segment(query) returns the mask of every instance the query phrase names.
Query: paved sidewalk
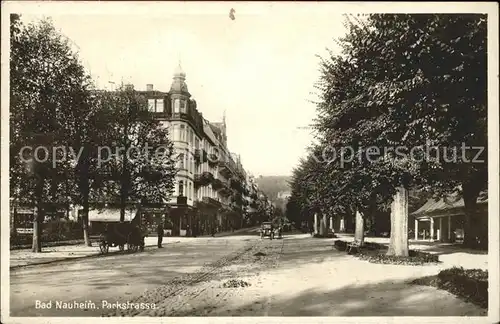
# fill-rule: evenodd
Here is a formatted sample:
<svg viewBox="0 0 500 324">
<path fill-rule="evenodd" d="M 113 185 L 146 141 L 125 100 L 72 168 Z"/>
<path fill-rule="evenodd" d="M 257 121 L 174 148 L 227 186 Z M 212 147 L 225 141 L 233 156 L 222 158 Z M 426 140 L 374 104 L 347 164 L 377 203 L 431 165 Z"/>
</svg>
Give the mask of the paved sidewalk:
<svg viewBox="0 0 500 324">
<path fill-rule="evenodd" d="M 10 250 L 10 269 L 33 265 L 47 264 L 56 262 L 82 258 L 97 257 L 104 257 L 107 255 L 115 255 L 120 252 L 118 247 L 110 248 L 108 254 L 105 255 L 101 254 L 97 243 L 93 242 L 91 247 L 86 246 L 83 244 L 47 247 L 42 248 L 42 253 L 34 253 L 29 249 Z M 198 239 L 194 237 L 163 237 L 163 245 L 173 244 Z M 247 229 L 236 230 L 233 232 L 225 232 L 217 233 L 214 237 L 225 237 L 253 230 L 246 228 Z M 146 249 L 154 247 L 157 245 L 157 236 L 149 236 L 151 237 L 146 237 L 145 242 Z M 207 238 L 211 235 L 203 236 L 203 238 Z"/>
<path fill-rule="evenodd" d="M 49 247 L 42 248 L 42 253 L 33 253 L 31 249 L 13 250 L 10 251 L 10 269 L 31 265 L 44 264 L 67 260 L 91 257 L 104 257 L 106 256 L 101 254 L 97 243 L 94 242 L 91 247 L 85 246 L 84 244 Z M 163 241 L 164 245 L 178 243 L 182 240 L 191 239 L 193 238 L 169 237 L 164 237 Z M 146 248 L 150 248 L 156 246 L 157 242 L 157 237 L 146 237 L 145 242 Z M 109 249 L 108 255 L 116 254 L 120 252 L 118 247 L 114 247 Z"/>
</svg>

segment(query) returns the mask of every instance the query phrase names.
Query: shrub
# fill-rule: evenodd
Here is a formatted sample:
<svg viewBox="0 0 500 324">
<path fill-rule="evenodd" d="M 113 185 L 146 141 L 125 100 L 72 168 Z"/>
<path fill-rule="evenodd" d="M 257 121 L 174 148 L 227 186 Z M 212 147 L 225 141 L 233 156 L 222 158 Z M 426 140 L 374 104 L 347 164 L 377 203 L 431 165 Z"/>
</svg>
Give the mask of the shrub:
<svg viewBox="0 0 500 324">
<path fill-rule="evenodd" d="M 419 252 L 415 255 L 415 251 L 410 250 L 410 256 L 406 257 L 400 256 L 390 256 L 384 253 L 370 254 L 359 253 L 358 255 L 360 259 L 366 260 L 372 263 L 386 264 L 401 265 L 415 265 L 434 264 L 440 262 L 438 256 L 423 252 Z"/>
<path fill-rule="evenodd" d="M 488 309 L 488 272 L 480 269 L 475 269 L 467 270 L 461 267 L 460 268 L 455 267 L 443 270 L 436 276 L 420 278 L 413 281 L 414 284 L 433 286 L 439 289 L 445 290 L 457 296 L 484 308 Z"/>
<path fill-rule="evenodd" d="M 80 224 L 76 222 L 68 221 L 50 221 L 47 223 L 43 223 L 42 228 L 41 239 L 42 243 L 57 242 L 63 241 L 83 239 L 83 230 Z M 32 234 L 17 234 L 11 233 L 10 240 L 11 247 L 12 246 L 32 245 Z"/>
<path fill-rule="evenodd" d="M 345 241 L 340 240 L 336 240 L 335 242 L 334 240 L 334 248 L 335 248 L 340 251 L 345 251 L 347 247 L 347 242 Z"/>
<path fill-rule="evenodd" d="M 314 234 L 313 237 L 316 238 L 336 238 L 337 236 L 333 233 L 329 233 L 326 235 Z"/>
<path fill-rule="evenodd" d="M 351 253 L 356 254 L 359 258 L 373 263 L 403 265 L 418 265 L 439 263 L 439 256 L 421 251 L 409 250 L 409 257 L 389 256 L 385 254 L 388 247 L 382 244 L 370 242 L 364 242 L 363 246 L 360 251 L 352 250 Z M 337 239 L 334 243 L 334 248 L 340 251 L 346 251 L 348 242 Z"/>
<path fill-rule="evenodd" d="M 364 242 L 362 249 L 375 250 L 383 250 L 388 248 L 385 245 L 371 242 Z M 345 251 L 348 243 L 345 241 L 340 240 L 336 240 L 334 243 L 334 247 L 338 250 L 341 251 Z"/>
</svg>

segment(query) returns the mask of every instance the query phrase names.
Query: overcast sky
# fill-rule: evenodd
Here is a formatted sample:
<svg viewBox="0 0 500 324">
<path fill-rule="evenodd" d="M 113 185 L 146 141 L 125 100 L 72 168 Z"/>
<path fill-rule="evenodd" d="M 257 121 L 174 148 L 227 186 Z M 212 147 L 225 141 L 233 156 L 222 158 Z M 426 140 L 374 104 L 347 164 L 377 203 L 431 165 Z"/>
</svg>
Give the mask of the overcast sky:
<svg viewBox="0 0 500 324">
<path fill-rule="evenodd" d="M 145 89 L 147 83 L 153 83 L 156 90 L 169 91 L 173 72 L 180 59 L 182 67 L 187 75 L 186 81 L 190 92 L 197 101 L 200 112 L 211 121 L 220 121 L 225 109 L 228 131 L 228 146 L 231 151 L 241 155 L 243 166 L 254 175 L 289 175 L 312 138 L 310 130 L 302 128 L 310 124 L 315 115 L 315 105 L 308 101 L 315 100 L 314 84 L 319 78 L 319 60 L 315 54 L 325 55 L 327 47 L 335 50 L 334 37 L 342 36 L 345 32 L 342 15 L 331 11 L 284 11 L 278 8 L 270 7 L 263 11 L 255 11 L 248 7 L 239 8 L 242 3 L 227 4 L 205 12 L 170 13 L 151 10 L 146 14 L 129 12 L 111 15 L 109 10 L 105 12 L 78 14 L 51 14 L 54 25 L 78 47 L 82 62 L 89 70 L 100 87 L 110 86 L 109 82 L 131 82 L 139 89 Z M 42 17 L 25 14 L 21 17 L 26 21 Z M 235 9 L 235 21 L 228 18 L 231 7 Z"/>
</svg>

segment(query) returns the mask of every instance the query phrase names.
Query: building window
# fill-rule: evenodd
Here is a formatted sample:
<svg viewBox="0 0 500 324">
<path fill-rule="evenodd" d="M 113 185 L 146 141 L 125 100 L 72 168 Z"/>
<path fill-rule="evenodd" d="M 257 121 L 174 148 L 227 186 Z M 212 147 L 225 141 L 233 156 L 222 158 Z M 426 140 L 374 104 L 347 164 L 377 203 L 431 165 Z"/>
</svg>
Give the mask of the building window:
<svg viewBox="0 0 500 324">
<path fill-rule="evenodd" d="M 175 141 L 179 141 L 180 139 L 180 129 L 178 124 L 173 124 L 172 126 L 173 138 Z"/>
<path fill-rule="evenodd" d="M 185 100 L 181 100 L 180 103 L 180 112 L 182 113 L 186 113 L 187 108 L 186 107 L 186 102 Z"/>
<path fill-rule="evenodd" d="M 178 168 L 181 169 L 185 169 L 185 157 L 184 153 L 180 153 L 178 156 Z"/>
<path fill-rule="evenodd" d="M 195 138 L 195 148 L 198 149 L 199 149 L 200 145 L 200 142 L 198 138 Z"/>
<path fill-rule="evenodd" d="M 183 180 L 181 180 L 179 181 L 178 190 L 179 196 L 184 196 L 184 184 Z"/>
<path fill-rule="evenodd" d="M 164 112 L 164 100 L 162 99 L 157 99 L 156 102 L 156 112 Z"/>
<path fill-rule="evenodd" d="M 151 112 L 155 112 L 155 99 L 148 99 L 148 111 Z"/>
<path fill-rule="evenodd" d="M 195 141 L 194 131 L 192 129 L 190 132 L 191 139 L 190 140 L 190 144 L 194 145 Z"/>
<path fill-rule="evenodd" d="M 174 113 L 179 113 L 180 111 L 180 101 L 179 99 L 175 99 L 174 102 Z"/>
<path fill-rule="evenodd" d="M 186 129 L 185 125 L 180 125 L 180 140 L 182 141 L 186 141 Z"/>
<path fill-rule="evenodd" d="M 189 199 L 192 199 L 193 198 L 192 189 L 192 184 L 193 183 L 189 182 L 189 191 L 188 196 L 189 194 Z"/>
</svg>

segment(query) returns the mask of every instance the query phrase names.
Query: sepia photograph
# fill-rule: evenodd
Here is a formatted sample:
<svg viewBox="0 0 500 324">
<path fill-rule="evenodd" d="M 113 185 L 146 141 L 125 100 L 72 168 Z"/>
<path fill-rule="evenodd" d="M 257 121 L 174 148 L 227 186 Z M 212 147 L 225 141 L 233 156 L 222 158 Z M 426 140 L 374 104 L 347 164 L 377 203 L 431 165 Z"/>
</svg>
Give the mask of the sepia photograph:
<svg viewBox="0 0 500 324">
<path fill-rule="evenodd" d="M 138 316 L 144 321 L 207 322 L 359 322 L 492 323 L 499 322 L 499 208 L 498 3 L 284 2 L 38 2 L 4 1 L 2 7 L 1 207 L 2 323 L 70 323 L 98 317 L 104 321 L 127 322 Z"/>
</svg>

